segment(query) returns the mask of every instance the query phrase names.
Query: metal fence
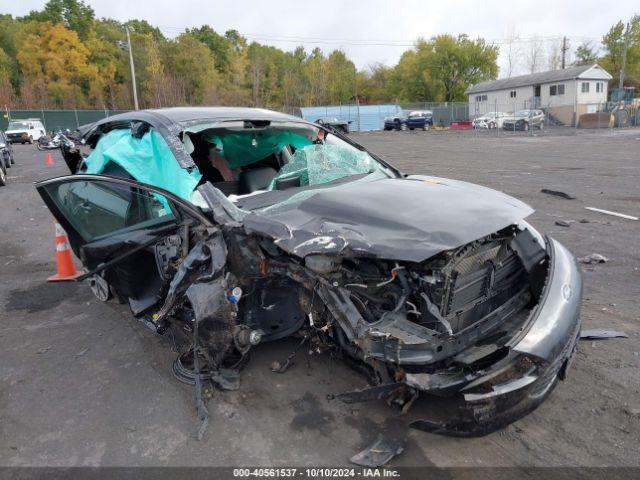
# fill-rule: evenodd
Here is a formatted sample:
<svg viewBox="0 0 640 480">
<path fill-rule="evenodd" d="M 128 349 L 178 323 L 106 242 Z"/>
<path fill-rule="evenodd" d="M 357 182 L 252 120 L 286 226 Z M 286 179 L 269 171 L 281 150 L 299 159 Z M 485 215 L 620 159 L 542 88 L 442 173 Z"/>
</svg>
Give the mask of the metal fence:
<svg viewBox="0 0 640 480">
<path fill-rule="evenodd" d="M 323 117 L 334 117 L 348 122 L 351 131 L 373 131 L 383 129 L 384 117 L 401 114 L 408 115 L 412 110 L 427 110 L 433 112 L 433 127 L 472 129 L 479 135 L 485 133 L 499 135 L 504 132 L 532 134 L 547 131 L 563 131 L 569 133 L 578 129 L 616 129 L 640 126 L 640 98 L 630 102 L 616 102 L 577 104 L 541 103 L 537 97 L 529 100 L 508 102 L 421 102 L 394 104 L 364 105 L 346 105 L 305 107 L 289 112 L 313 122 Z M 33 118 L 41 120 L 48 131 L 68 128 L 72 130 L 82 126 L 127 110 L 12 110 L 6 109 L 0 119 L 0 130 L 6 130 L 9 120 Z"/>
<path fill-rule="evenodd" d="M 126 110 L 22 110 L 5 109 L 0 119 L 0 130 L 6 130 L 9 120 L 32 119 L 37 119 L 42 121 L 47 131 L 53 131 L 66 128 L 74 130 L 80 126 L 91 123 L 116 114 L 126 112 Z"/>
<path fill-rule="evenodd" d="M 624 128 L 640 126 L 640 100 L 633 102 L 569 103 L 558 102 L 554 99 L 545 103 L 537 97 L 528 100 L 505 102 L 469 102 L 469 117 L 480 130 L 494 128 L 505 131 L 520 131 L 570 129 L 605 129 Z"/>
</svg>

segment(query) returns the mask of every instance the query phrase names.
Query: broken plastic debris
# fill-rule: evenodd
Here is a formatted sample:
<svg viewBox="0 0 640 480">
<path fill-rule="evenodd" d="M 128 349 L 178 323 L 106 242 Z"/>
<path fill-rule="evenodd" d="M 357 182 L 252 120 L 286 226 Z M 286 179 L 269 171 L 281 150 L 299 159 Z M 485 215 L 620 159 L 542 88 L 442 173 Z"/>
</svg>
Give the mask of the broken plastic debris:
<svg viewBox="0 0 640 480">
<path fill-rule="evenodd" d="M 547 189 L 545 188 L 540 190 L 542 191 L 541 192 L 549 195 L 556 196 L 567 199 L 572 200 L 570 199 L 575 199 L 576 197 L 565 192 Z"/>
<path fill-rule="evenodd" d="M 582 330 L 580 334 L 580 339 L 598 339 L 621 338 L 628 338 L 628 336 L 625 332 L 612 330 L 598 329 L 590 329 L 588 330 Z"/>
<path fill-rule="evenodd" d="M 404 439 L 387 439 L 380 433 L 372 444 L 362 451 L 350 458 L 351 462 L 357 465 L 374 468 L 381 466 L 387 463 L 394 457 L 404 451 Z"/>
<path fill-rule="evenodd" d="M 608 258 L 600 254 L 596 253 L 592 253 L 592 254 L 582 257 L 581 256 L 578 260 L 582 263 L 589 264 L 593 264 L 606 263 L 608 260 Z"/>
<path fill-rule="evenodd" d="M 562 227 L 568 228 L 571 226 L 570 223 L 562 220 L 556 220 L 554 224 Z"/>
</svg>

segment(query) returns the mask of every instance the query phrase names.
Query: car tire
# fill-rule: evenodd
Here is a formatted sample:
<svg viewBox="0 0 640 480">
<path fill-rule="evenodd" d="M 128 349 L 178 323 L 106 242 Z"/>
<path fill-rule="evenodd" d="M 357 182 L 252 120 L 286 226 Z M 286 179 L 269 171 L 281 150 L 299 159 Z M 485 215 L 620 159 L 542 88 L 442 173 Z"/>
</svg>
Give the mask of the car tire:
<svg viewBox="0 0 640 480">
<path fill-rule="evenodd" d="M 33 144 L 34 142 L 33 138 L 34 137 L 30 136 L 28 142 L 29 144 Z"/>
<path fill-rule="evenodd" d="M 496 124 L 494 122 L 490 122 L 488 125 L 488 129 L 491 130 L 496 128 Z"/>
<path fill-rule="evenodd" d="M 408 126 L 409 130 L 413 131 L 415 129 L 413 127 L 409 127 Z"/>
</svg>

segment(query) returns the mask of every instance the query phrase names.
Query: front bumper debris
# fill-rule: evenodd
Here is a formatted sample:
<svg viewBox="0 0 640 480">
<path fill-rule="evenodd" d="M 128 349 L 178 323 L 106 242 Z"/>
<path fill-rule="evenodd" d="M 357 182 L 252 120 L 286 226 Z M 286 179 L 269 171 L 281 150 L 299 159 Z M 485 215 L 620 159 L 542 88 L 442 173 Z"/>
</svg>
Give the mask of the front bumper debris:
<svg viewBox="0 0 640 480">
<path fill-rule="evenodd" d="M 550 238 L 547 245 L 550 261 L 548 277 L 538 304 L 530 313 L 520 332 L 506 346 L 509 351 L 505 356 L 484 368 L 475 372 L 407 373 L 402 380 L 357 391 L 341 394 L 335 397 L 347 403 L 360 402 L 401 395 L 409 390 L 450 398 L 455 404 L 455 412 L 446 421 L 415 420 L 410 427 L 435 433 L 457 436 L 481 436 L 502 428 L 528 414 L 544 401 L 559 379 L 564 379 L 580 334 L 580 307 L 582 292 L 582 282 L 575 258 L 565 247 Z"/>
<path fill-rule="evenodd" d="M 580 331 L 580 307 L 582 292 L 582 281 L 575 259 L 568 250 L 557 241 L 550 239 L 549 244 L 551 262 L 549 277 L 539 304 L 532 312 L 528 323 L 520 336 L 514 338 L 511 348 L 512 367 L 519 361 L 526 360 L 528 368 L 521 368 L 521 374 L 499 382 L 494 380 L 508 371 L 502 361 L 497 363 L 483 376 L 471 382 L 461 389 L 457 414 L 454 418 L 442 422 L 419 420 L 412 423 L 410 427 L 430 432 L 458 436 L 481 436 L 502 428 L 532 411 L 544 401 L 559 379 L 564 380 L 576 347 Z"/>
</svg>

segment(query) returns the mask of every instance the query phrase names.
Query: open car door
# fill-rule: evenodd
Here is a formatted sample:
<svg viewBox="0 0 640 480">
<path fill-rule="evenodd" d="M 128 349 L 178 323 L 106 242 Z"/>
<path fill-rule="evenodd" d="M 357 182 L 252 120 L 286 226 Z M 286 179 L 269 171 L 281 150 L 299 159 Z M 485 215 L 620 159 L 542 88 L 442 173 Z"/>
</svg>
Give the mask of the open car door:
<svg viewBox="0 0 640 480">
<path fill-rule="evenodd" d="M 79 174 L 50 179 L 37 183 L 36 188 L 53 215 L 66 231 L 73 251 L 89 272 L 80 279 L 99 274 L 119 297 L 128 301 L 135 316 L 144 313 L 161 301 L 164 288 L 173 276 L 176 260 L 187 254 L 189 247 L 189 231 L 195 228 L 207 228 L 215 226 L 198 208 L 167 191 L 128 179 L 99 175 L 87 175 Z"/>
</svg>

